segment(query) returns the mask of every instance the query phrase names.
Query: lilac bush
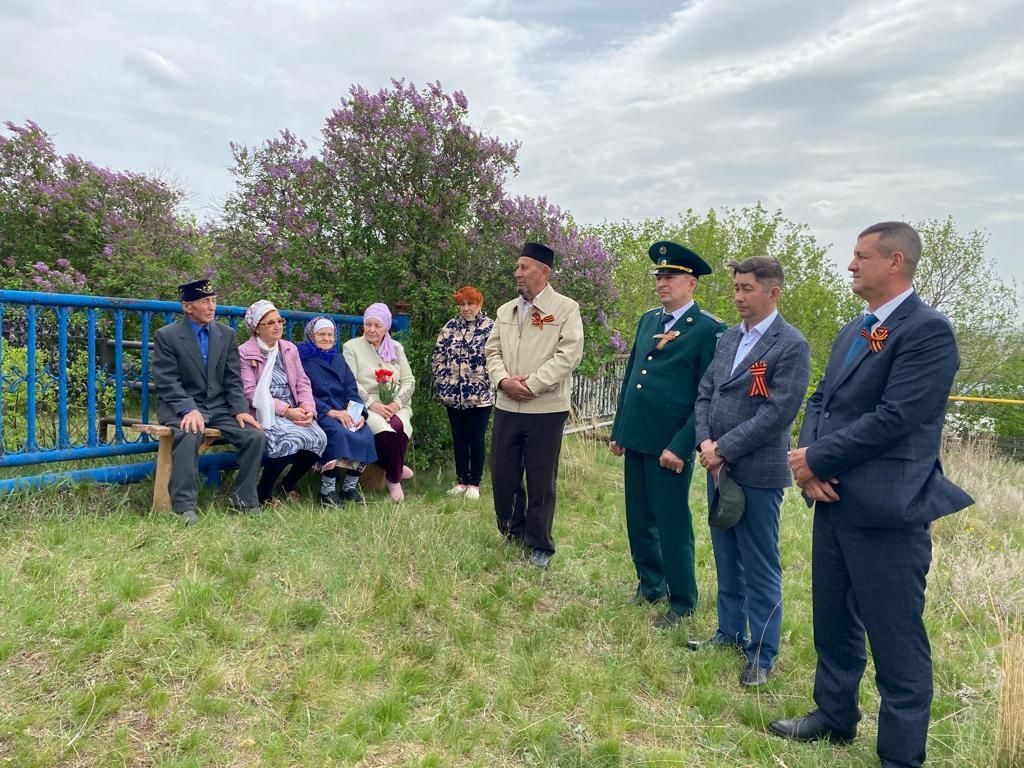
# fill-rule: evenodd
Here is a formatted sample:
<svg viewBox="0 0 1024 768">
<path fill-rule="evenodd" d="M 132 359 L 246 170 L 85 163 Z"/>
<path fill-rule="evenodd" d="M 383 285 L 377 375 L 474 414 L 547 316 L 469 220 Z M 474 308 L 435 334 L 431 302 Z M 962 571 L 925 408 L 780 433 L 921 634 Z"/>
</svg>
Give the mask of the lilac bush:
<svg viewBox="0 0 1024 768">
<path fill-rule="evenodd" d="M 0 135 L 0 280 L 7 287 L 56 292 L 76 292 L 120 296 L 171 297 L 179 275 L 190 274 L 195 270 L 204 230 L 176 213 L 183 193 L 160 180 L 136 173 L 110 171 L 74 155 L 59 155 L 49 135 L 32 120 L 24 124 L 4 123 L 10 136 Z"/>
</svg>

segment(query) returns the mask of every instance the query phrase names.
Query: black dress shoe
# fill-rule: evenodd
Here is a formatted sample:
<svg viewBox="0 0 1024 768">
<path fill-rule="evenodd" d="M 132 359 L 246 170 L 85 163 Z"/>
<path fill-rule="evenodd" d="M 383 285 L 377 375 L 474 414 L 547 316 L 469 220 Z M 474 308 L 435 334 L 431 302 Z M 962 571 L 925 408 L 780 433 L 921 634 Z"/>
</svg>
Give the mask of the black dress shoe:
<svg viewBox="0 0 1024 768">
<path fill-rule="evenodd" d="M 664 601 L 667 599 L 667 594 L 662 594 L 652 597 L 645 596 L 638 587 L 632 596 L 631 595 L 630 602 L 631 604 L 639 606 L 646 605 L 655 605 Z"/>
<path fill-rule="evenodd" d="M 318 496 L 320 504 L 324 506 L 337 507 L 343 507 L 345 500 L 336 492 L 332 492 L 327 494 L 321 493 Z"/>
<path fill-rule="evenodd" d="M 547 569 L 554 554 L 552 553 L 537 549 L 534 549 L 529 558 L 529 564 L 542 569 Z"/>
<path fill-rule="evenodd" d="M 361 503 L 365 501 L 358 484 L 357 484 L 346 490 L 342 489 L 339 495 L 345 501 L 357 503 Z"/>
<path fill-rule="evenodd" d="M 840 744 L 846 744 L 852 741 L 856 734 L 855 726 L 848 730 L 836 730 L 828 728 L 819 721 L 814 711 L 802 717 L 789 720 L 779 720 L 771 722 L 769 727 L 771 731 L 780 736 L 802 742 L 810 742 L 822 740 Z"/>
<path fill-rule="evenodd" d="M 746 687 L 757 687 L 767 683 L 770 672 L 770 670 L 755 664 L 748 664 L 741 674 L 739 680 L 740 684 Z"/>
<path fill-rule="evenodd" d="M 670 629 L 675 627 L 683 622 L 684 617 L 670 608 L 665 613 L 654 620 L 653 625 L 655 629 Z"/>
</svg>

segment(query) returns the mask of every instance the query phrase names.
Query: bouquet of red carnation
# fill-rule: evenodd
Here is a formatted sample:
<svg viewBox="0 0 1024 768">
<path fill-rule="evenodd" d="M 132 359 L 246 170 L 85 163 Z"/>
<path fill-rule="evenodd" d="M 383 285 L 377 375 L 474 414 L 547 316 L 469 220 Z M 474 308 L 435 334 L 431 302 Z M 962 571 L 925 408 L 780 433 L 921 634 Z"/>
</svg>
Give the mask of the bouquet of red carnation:
<svg viewBox="0 0 1024 768">
<path fill-rule="evenodd" d="M 398 384 L 393 381 L 394 372 L 388 369 L 382 368 L 375 371 L 375 377 L 379 387 L 379 401 L 385 405 L 392 403 L 394 400 L 398 390 Z"/>
</svg>

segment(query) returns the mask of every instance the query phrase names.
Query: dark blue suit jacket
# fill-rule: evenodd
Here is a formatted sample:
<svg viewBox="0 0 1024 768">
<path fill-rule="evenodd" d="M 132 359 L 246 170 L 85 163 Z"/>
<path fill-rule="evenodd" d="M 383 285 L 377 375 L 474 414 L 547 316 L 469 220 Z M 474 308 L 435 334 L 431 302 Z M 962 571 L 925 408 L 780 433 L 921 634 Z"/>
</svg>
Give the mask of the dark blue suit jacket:
<svg viewBox="0 0 1024 768">
<path fill-rule="evenodd" d="M 944 477 L 939 457 L 944 414 L 959 359 L 954 332 L 945 316 L 929 307 L 912 292 L 882 324 L 890 332 L 881 350 L 874 353 L 867 344 L 846 368 L 842 364 L 861 327 L 861 316 L 851 321 L 837 336 L 824 376 L 809 401 L 798 445 L 808 447 L 807 460 L 811 469 L 819 479 L 837 478 L 839 501 L 828 505 L 850 523 L 864 527 L 907 527 L 924 524 L 973 504 L 973 499 Z"/>
</svg>

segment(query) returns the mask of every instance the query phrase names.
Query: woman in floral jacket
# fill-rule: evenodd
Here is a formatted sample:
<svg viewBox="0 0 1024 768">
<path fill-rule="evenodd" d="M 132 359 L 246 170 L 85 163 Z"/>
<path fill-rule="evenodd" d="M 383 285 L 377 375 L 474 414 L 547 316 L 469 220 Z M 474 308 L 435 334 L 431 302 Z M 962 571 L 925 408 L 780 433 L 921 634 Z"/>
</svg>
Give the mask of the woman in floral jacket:
<svg viewBox="0 0 1024 768">
<path fill-rule="evenodd" d="M 471 500 L 479 499 L 479 488 L 485 460 L 485 435 L 493 403 L 492 389 L 487 372 L 484 347 L 494 323 L 482 310 L 484 296 L 474 286 L 464 286 L 453 295 L 460 315 L 448 321 L 440 332 L 432 357 L 432 370 L 438 395 L 447 410 L 452 432 L 457 480 L 448 495 L 462 495 Z"/>
</svg>

